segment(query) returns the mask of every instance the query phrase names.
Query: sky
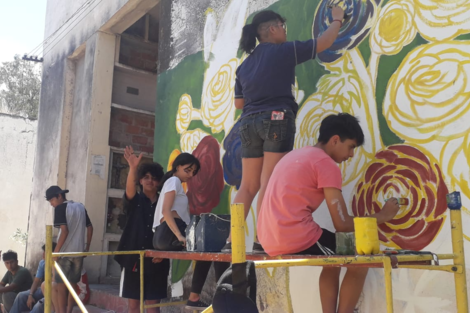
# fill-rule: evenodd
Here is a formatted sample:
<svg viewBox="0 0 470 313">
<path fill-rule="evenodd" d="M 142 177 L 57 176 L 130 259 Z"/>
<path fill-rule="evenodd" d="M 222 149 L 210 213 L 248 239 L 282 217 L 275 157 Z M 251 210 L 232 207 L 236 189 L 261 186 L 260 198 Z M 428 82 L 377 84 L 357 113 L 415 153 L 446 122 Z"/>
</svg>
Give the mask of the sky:
<svg viewBox="0 0 470 313">
<path fill-rule="evenodd" d="M 12 61 L 15 54 L 23 55 L 30 52 L 40 44 L 44 40 L 45 20 L 46 8 L 47 0 L 0 0 L 0 62 Z"/>
</svg>

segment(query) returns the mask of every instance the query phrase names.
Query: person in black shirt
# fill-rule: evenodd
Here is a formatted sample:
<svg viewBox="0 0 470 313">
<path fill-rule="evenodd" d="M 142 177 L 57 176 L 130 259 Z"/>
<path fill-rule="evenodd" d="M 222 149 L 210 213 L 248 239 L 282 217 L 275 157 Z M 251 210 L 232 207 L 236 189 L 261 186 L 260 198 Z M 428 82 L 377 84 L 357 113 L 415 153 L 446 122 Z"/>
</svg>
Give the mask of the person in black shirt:
<svg viewBox="0 0 470 313">
<path fill-rule="evenodd" d="M 129 165 L 129 171 L 126 183 L 126 189 L 123 199 L 124 212 L 128 218 L 117 251 L 124 251 L 153 249 L 153 233 L 152 228 L 158 196 L 158 189 L 160 181 L 164 175 L 163 168 L 160 164 L 156 163 L 143 164 L 138 168 L 142 155 L 136 156 L 132 147 L 128 146 L 125 150 L 124 157 Z M 169 273 L 170 264 L 168 259 L 156 259 L 144 258 L 144 300 L 147 305 L 159 303 L 163 299 L 167 297 L 167 281 Z M 140 306 L 140 264 L 138 255 L 118 255 L 114 257 L 122 268 L 120 290 L 120 296 L 128 299 L 128 313 L 139 312 Z M 160 312 L 159 308 L 147 309 L 148 313 L 156 313 Z M 141 187 L 141 192 L 137 192 L 136 177 Z"/>
</svg>

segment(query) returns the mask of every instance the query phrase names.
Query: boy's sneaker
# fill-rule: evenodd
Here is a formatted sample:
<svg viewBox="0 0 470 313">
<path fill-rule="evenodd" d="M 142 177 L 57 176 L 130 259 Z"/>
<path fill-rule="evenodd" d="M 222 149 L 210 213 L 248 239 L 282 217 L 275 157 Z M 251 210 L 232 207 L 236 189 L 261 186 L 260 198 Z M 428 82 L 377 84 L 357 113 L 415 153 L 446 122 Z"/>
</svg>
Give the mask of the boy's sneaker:
<svg viewBox="0 0 470 313">
<path fill-rule="evenodd" d="M 265 253 L 264 249 L 260 243 L 256 242 L 254 242 L 253 245 L 253 253 L 258 254 L 265 254 Z"/>
<path fill-rule="evenodd" d="M 231 242 L 227 242 L 223 248 L 221 250 L 222 253 L 231 253 L 232 251 Z"/>
<path fill-rule="evenodd" d="M 196 301 L 192 301 L 188 300 L 186 304 L 185 309 L 190 310 L 203 311 L 209 307 L 209 304 L 206 303 L 200 300 Z"/>
<path fill-rule="evenodd" d="M 259 254 L 264 254 L 265 252 L 261 244 L 256 242 L 253 243 L 253 248 L 252 253 Z M 228 242 L 221 250 L 222 253 L 231 253 L 232 251 L 231 242 Z"/>
</svg>

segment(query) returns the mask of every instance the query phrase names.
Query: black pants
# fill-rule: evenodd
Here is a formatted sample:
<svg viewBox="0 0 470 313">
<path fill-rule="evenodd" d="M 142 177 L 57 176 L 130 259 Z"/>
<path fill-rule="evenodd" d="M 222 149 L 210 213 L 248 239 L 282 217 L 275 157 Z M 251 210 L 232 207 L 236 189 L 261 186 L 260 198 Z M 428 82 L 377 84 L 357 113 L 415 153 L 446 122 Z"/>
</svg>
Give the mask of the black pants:
<svg viewBox="0 0 470 313">
<path fill-rule="evenodd" d="M 165 222 L 156 227 L 153 239 L 153 245 L 156 250 L 167 251 L 181 251 L 185 247 L 177 245 L 173 245 L 173 243 L 178 241 L 178 239 L 165 221 Z M 182 235 L 185 236 L 185 231 L 187 226 L 185 222 L 178 218 L 174 218 L 176 224 Z"/>
<path fill-rule="evenodd" d="M 172 243 L 179 240 L 177 238 L 169 227 L 166 222 L 164 222 L 156 228 L 153 240 L 153 245 L 156 250 L 167 251 L 181 251 L 185 247 L 172 245 L 174 244 Z M 192 282 L 191 292 L 200 294 L 208 275 L 212 262 L 213 261 L 196 261 Z M 224 262 L 214 262 L 214 267 L 217 282 L 221 276 L 230 265 L 230 263 Z M 180 218 L 175 218 L 175 221 L 182 235 L 185 236 L 185 232 L 187 225 Z"/>
<path fill-rule="evenodd" d="M 195 267 L 192 281 L 191 292 L 198 294 L 200 294 L 202 290 L 210 269 L 212 263 L 214 263 L 214 266 L 216 279 L 217 282 L 222 275 L 229 267 L 231 263 L 224 262 L 200 261 L 197 261 Z"/>
</svg>

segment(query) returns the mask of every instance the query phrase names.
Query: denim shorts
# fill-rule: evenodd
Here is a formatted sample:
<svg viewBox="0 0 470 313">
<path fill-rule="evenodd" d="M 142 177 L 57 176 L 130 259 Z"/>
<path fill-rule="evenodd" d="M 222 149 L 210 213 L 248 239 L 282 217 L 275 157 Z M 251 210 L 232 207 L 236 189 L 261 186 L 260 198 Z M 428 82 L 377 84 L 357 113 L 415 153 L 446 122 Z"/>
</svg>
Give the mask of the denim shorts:
<svg viewBox="0 0 470 313">
<path fill-rule="evenodd" d="M 69 282 L 74 284 L 78 283 L 81 279 L 81 274 L 83 263 L 83 257 L 73 257 L 75 258 L 67 257 L 63 257 L 58 259 L 57 263 L 58 263 L 62 271 Z M 62 279 L 58 273 L 55 273 L 55 279 L 56 283 L 63 283 Z"/>
<path fill-rule="evenodd" d="M 264 152 L 285 153 L 293 150 L 295 134 L 296 130 L 295 125 L 295 115 L 292 110 L 286 110 L 284 114 L 284 120 L 271 120 L 272 111 L 266 111 L 250 115 L 242 118 L 239 130 L 242 144 L 242 158 L 256 158 L 263 157 Z"/>
</svg>

